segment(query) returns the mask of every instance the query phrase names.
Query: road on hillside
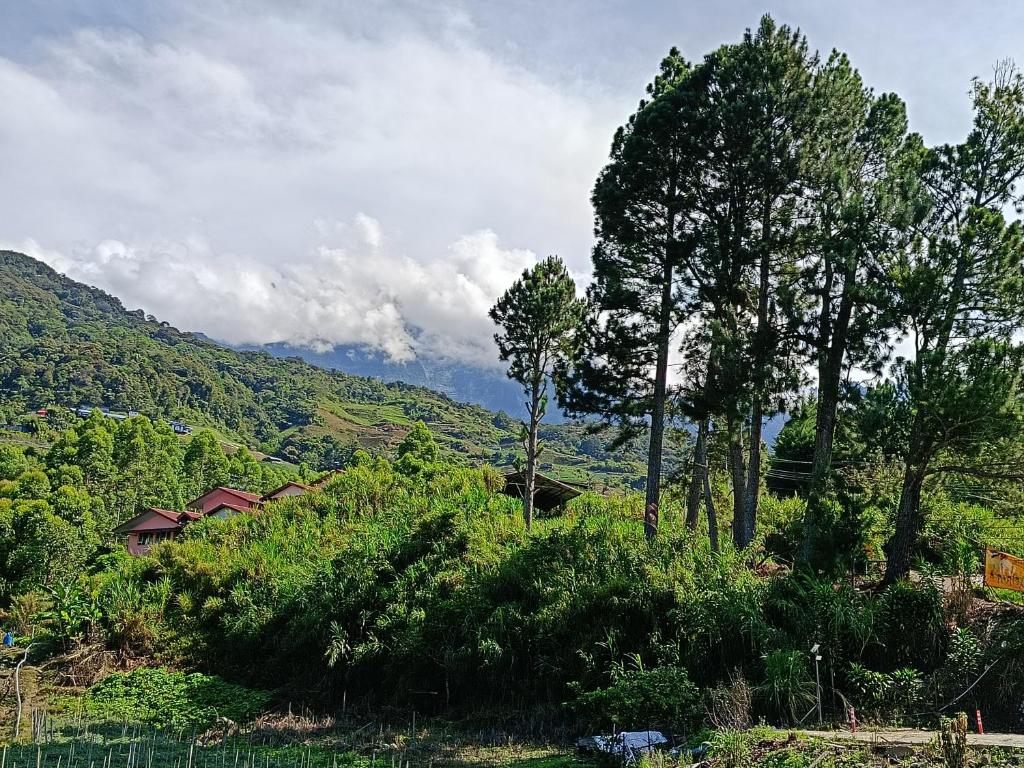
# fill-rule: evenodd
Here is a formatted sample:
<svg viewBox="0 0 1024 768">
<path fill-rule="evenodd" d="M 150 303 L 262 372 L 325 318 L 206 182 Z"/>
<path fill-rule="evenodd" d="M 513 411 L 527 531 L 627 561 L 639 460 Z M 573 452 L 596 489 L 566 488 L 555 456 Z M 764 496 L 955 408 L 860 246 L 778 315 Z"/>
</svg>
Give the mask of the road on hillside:
<svg viewBox="0 0 1024 768">
<path fill-rule="evenodd" d="M 853 733 L 849 731 L 801 731 L 808 736 L 836 742 L 855 742 L 877 744 L 881 746 L 912 745 L 924 745 L 936 739 L 937 731 L 910 729 L 862 730 Z M 969 733 L 967 738 L 968 746 L 975 747 L 1001 747 L 1019 749 L 1024 749 L 1024 734 L 990 733 L 981 734 Z"/>
</svg>

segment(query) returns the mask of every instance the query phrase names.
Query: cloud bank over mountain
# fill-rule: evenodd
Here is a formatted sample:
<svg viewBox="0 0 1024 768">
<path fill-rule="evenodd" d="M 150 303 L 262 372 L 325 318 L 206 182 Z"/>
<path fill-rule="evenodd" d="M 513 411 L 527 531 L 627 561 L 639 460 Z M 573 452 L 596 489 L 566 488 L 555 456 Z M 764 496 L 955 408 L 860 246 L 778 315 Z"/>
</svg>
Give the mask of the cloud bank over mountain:
<svg viewBox="0 0 1024 768">
<path fill-rule="evenodd" d="M 38 38 L 31 56 L 0 60 L 0 89 L 6 109 L 0 124 L 0 167 L 5 168 L 0 207 L 11 214 L 0 228 L 0 240 L 175 324 L 233 343 L 287 342 L 321 348 L 336 344 L 363 344 L 401 362 L 422 354 L 495 365 L 487 308 L 517 274 L 547 252 L 562 252 L 577 269 L 586 265 L 590 231 L 587 191 L 603 159 L 615 117 L 600 98 L 551 84 L 490 54 L 476 39 L 470 19 L 454 11 L 408 14 L 379 10 L 329 20 L 308 9 L 237 14 L 238 6 L 196 4 L 141 31 L 122 25 L 92 25 Z"/>
<path fill-rule="evenodd" d="M 738 0 L 727 5 L 654 0 L 642 7 L 620 0 L 501 3 L 496 0 L 235 2 L 231 0 L 90 0 L 8 3 L 0 29 L 0 247 L 19 247 L 178 326 L 232 342 L 364 346 L 398 362 L 425 355 L 497 365 L 485 310 L 515 274 L 538 257 L 558 252 L 578 275 L 587 273 L 592 235 L 589 193 L 616 127 L 626 119 L 669 46 L 678 45 L 691 60 L 738 36 L 766 11 L 806 32 L 813 47 L 844 49 L 877 91 L 894 90 L 907 100 L 913 127 L 933 143 L 963 135 L 970 123 L 969 76 L 986 76 L 997 58 L 1017 54 L 1024 7 L 1010 2 L 936 10 L 927 0 L 843 4 L 798 0 Z"/>
</svg>

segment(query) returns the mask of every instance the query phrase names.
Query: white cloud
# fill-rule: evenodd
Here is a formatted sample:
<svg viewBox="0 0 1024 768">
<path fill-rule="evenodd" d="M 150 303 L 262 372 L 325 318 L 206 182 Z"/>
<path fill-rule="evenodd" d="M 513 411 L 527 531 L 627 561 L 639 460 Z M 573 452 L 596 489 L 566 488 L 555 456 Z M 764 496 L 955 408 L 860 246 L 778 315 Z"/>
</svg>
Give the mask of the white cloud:
<svg viewBox="0 0 1024 768">
<path fill-rule="evenodd" d="M 204 4 L 147 33 L 100 27 L 77 29 L 57 39 L 39 39 L 32 58 L 0 60 L 0 161 L 5 181 L 0 187 L 0 240 L 177 325 L 235 343 L 284 341 L 308 345 L 365 344 L 403 361 L 423 352 L 494 363 L 487 307 L 538 253 L 560 252 L 576 270 L 586 266 L 591 235 L 588 193 L 619 115 L 595 96 L 545 82 L 524 69 L 504 64 L 475 40 L 472 19 L 461 11 L 438 11 L 428 25 L 411 20 L 379 29 L 278 10 L 239 15 L 237 7 Z"/>
<path fill-rule="evenodd" d="M 178 243 L 150 243 L 140 247 L 113 240 L 67 252 L 46 249 L 33 239 L 8 244 L 81 281 L 101 284 L 133 306 L 165 308 L 159 316 L 178 326 L 200 328 L 207 334 L 235 345 L 286 341 L 323 351 L 339 344 L 361 344 L 381 351 L 397 362 L 407 362 L 419 355 L 495 366 L 496 357 L 490 341 L 493 328 L 486 312 L 497 297 L 536 257 L 532 251 L 502 248 L 495 233 L 484 230 L 461 238 L 437 258 L 425 264 L 381 249 L 383 238 L 378 221 L 360 211 L 352 223 L 320 224 L 320 230 L 332 233 L 333 239 L 290 263 L 271 265 L 229 254 L 214 252 L 200 236 Z"/>
</svg>

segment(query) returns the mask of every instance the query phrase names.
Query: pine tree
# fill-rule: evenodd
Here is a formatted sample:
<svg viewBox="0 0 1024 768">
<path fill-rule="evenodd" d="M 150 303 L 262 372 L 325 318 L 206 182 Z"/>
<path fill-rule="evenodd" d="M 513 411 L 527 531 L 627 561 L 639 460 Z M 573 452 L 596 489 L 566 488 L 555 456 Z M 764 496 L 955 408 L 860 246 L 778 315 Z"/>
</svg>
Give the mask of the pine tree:
<svg viewBox="0 0 1024 768">
<path fill-rule="evenodd" d="M 620 445 L 649 429 L 644 527 L 648 539 L 655 535 L 658 525 L 669 362 L 673 334 L 682 318 L 686 287 L 683 263 L 688 253 L 689 197 L 691 193 L 693 124 L 689 105 L 693 96 L 686 84 L 692 69 L 673 48 L 634 115 L 614 135 L 609 164 L 602 170 L 592 194 L 597 242 L 593 251 L 594 281 L 588 291 L 590 313 L 573 372 L 560 396 L 561 405 L 575 415 L 597 415 L 605 425 L 616 425 L 618 432 L 613 444 Z"/>
<path fill-rule="evenodd" d="M 920 246 L 906 251 L 894 268 L 901 301 L 899 308 L 909 329 L 913 352 L 895 362 L 892 376 L 901 423 L 906 425 L 903 440 L 904 474 L 894 533 L 888 548 L 886 581 L 891 583 L 907 575 L 922 522 L 921 489 L 928 477 L 945 472 L 985 477 L 1024 477 L 1020 460 L 1001 466 L 985 461 L 984 447 L 1007 440 L 1019 441 L 1024 433 L 1024 414 L 1021 409 L 1023 351 L 1018 338 L 1024 326 L 1024 237 L 1020 221 L 1006 222 L 1004 212 L 1011 204 L 1019 211 L 1024 201 L 1019 185 L 1024 173 L 1024 79 L 1011 65 L 1000 64 L 991 83 L 975 82 L 973 92 L 975 115 L 973 128 L 962 144 L 941 146 L 927 153 L 922 176 L 933 206 L 923 227 Z"/>
<path fill-rule="evenodd" d="M 537 462 L 541 449 L 538 438 L 539 425 L 545 414 L 548 402 L 548 385 L 552 377 L 564 373 L 571 358 L 580 323 L 584 315 L 584 302 L 576 298 L 575 283 L 558 256 L 551 256 L 529 269 L 507 290 L 490 311 L 490 316 L 501 329 L 495 336 L 501 360 L 509 363 L 507 376 L 521 385 L 527 397 L 528 422 L 523 439 L 526 456 L 524 500 L 524 518 L 527 530 L 532 527 Z"/>
<path fill-rule="evenodd" d="M 834 53 L 814 80 L 813 102 L 816 124 L 808 157 L 807 223 L 803 235 L 805 252 L 801 290 L 811 299 L 806 308 L 805 331 L 809 361 L 817 370 L 814 449 L 811 464 L 801 561 L 818 561 L 817 542 L 830 508 L 826 500 L 830 484 L 837 413 L 843 394 L 843 372 L 856 369 L 879 373 L 890 352 L 889 341 L 896 327 L 894 283 L 887 267 L 893 256 L 907 247 L 913 227 L 923 213 L 915 164 L 921 152 L 919 137 L 907 135 L 906 107 L 893 93 L 875 98 L 844 55 Z"/>
<path fill-rule="evenodd" d="M 691 270 L 697 293 L 693 305 L 697 340 L 687 345 L 692 366 L 703 366 L 703 381 L 691 388 L 691 410 L 700 421 L 716 413 L 729 434 L 729 461 L 733 492 L 733 538 L 737 547 L 745 547 L 754 537 L 760 493 L 763 421 L 798 384 L 800 369 L 796 357 L 800 343 L 795 327 L 800 298 L 797 288 L 798 216 L 804 185 L 804 163 L 814 123 L 810 94 L 813 73 L 818 66 L 802 35 L 764 16 L 756 32 L 748 31 L 740 44 L 724 46 L 708 56 L 694 77 L 699 81 L 697 171 L 694 183 L 695 234 Z"/>
</svg>

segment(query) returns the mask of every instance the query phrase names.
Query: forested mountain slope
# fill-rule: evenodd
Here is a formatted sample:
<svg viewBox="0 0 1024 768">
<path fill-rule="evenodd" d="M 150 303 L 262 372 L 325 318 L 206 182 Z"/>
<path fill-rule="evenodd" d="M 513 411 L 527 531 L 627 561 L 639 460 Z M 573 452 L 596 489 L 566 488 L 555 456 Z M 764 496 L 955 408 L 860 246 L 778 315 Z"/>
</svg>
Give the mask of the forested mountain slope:
<svg viewBox="0 0 1024 768">
<path fill-rule="evenodd" d="M 226 349 L 191 333 L 182 332 L 138 310 L 126 310 L 117 298 L 62 276 L 43 263 L 16 252 L 0 251 L 0 420 L 6 423 L 42 406 L 100 405 L 212 428 L 226 438 L 297 461 L 304 460 L 323 468 L 340 463 L 356 446 L 378 451 L 388 451 L 417 419 L 427 423 L 447 452 L 497 464 L 510 463 L 517 449 L 517 420 L 458 402 L 431 390 L 324 370 L 297 359 Z M 556 425 L 545 428 L 545 468 L 567 479 L 584 480 L 598 476 L 613 484 L 630 483 L 642 476 L 640 452 L 633 447 L 611 454 L 604 451 L 602 439 L 587 435 L 581 425 Z"/>
</svg>

